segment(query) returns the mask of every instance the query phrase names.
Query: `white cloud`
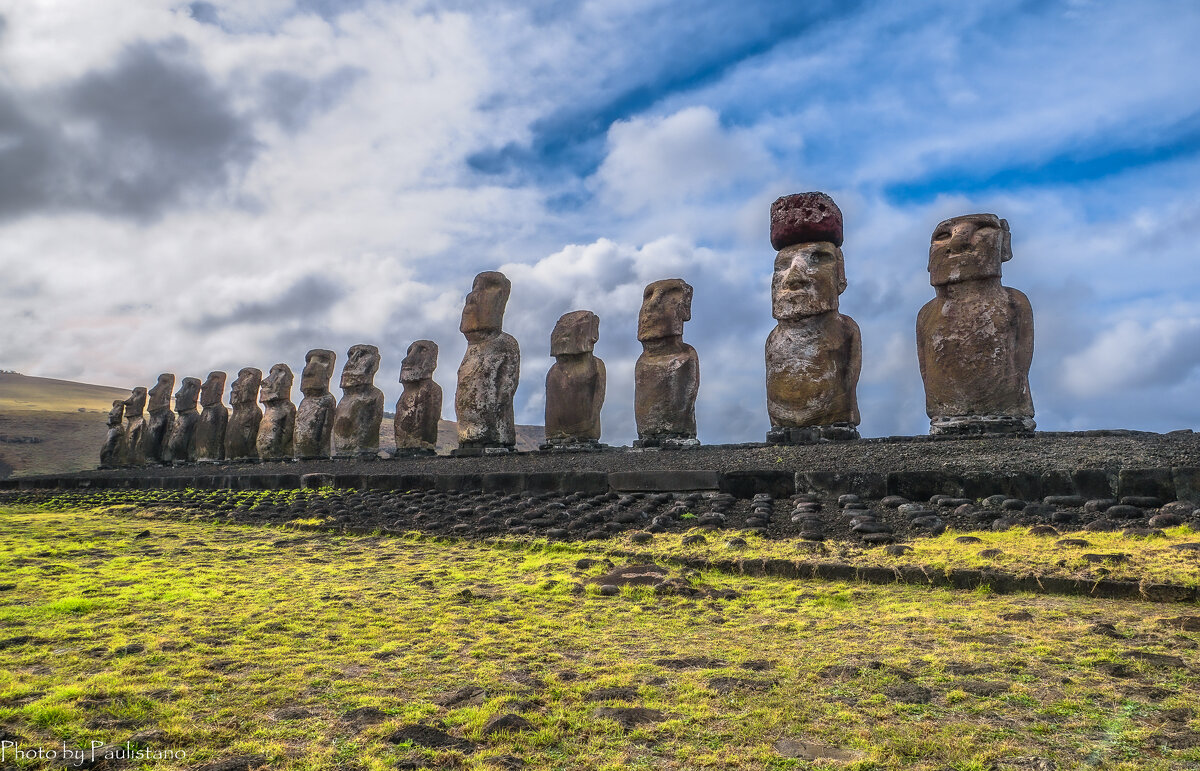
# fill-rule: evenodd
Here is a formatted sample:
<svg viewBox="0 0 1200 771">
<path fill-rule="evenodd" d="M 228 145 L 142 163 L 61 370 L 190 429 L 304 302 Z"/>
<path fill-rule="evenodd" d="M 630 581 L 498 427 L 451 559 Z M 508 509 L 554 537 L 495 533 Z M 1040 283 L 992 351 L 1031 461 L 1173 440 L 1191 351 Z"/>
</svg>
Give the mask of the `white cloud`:
<svg viewBox="0 0 1200 771">
<path fill-rule="evenodd" d="M 1129 390 L 1149 386 L 1168 386 L 1182 381 L 1200 365 L 1200 314 L 1183 317 L 1161 317 L 1148 322 L 1135 319 L 1125 319 L 1104 330 L 1083 350 L 1066 358 L 1063 363 L 1062 383 L 1073 394 L 1087 397 L 1105 394 L 1128 394 Z"/>
</svg>

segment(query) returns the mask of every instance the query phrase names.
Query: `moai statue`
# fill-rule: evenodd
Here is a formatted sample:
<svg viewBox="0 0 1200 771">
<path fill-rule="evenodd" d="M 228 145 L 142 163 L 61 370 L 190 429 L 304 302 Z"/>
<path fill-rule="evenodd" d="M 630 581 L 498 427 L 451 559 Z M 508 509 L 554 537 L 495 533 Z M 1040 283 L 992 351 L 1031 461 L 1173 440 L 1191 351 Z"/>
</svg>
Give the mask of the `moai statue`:
<svg viewBox="0 0 1200 771">
<path fill-rule="evenodd" d="M 174 420 L 174 414 L 171 410 L 171 397 L 175 381 L 174 374 L 164 373 L 159 375 L 155 386 L 149 389 L 147 410 L 149 415 L 145 440 L 145 455 L 148 463 L 159 463 L 163 462 L 167 442 L 169 438 Z"/>
<path fill-rule="evenodd" d="M 211 371 L 200 389 L 200 403 L 203 408 L 193 436 L 194 460 L 202 462 L 215 462 L 225 459 L 225 440 L 229 418 L 229 410 L 222 402 L 227 376 L 224 371 Z"/>
<path fill-rule="evenodd" d="M 436 448 L 443 398 L 442 388 L 431 378 L 437 365 L 438 345 L 430 340 L 417 340 L 410 345 L 401 366 L 400 381 L 403 385 L 403 391 L 396 405 L 394 424 L 394 434 L 398 453 L 411 454 L 432 454 Z"/>
<path fill-rule="evenodd" d="M 696 437 L 695 403 L 699 386 L 699 362 L 696 350 L 682 340 L 684 323 L 689 320 L 693 288 L 681 279 L 665 279 L 646 285 L 638 321 L 638 339 L 644 347 L 635 365 L 635 417 L 639 439 L 634 442 L 635 447 L 687 448 L 700 445 Z"/>
<path fill-rule="evenodd" d="M 519 345 L 512 336 L 502 331 L 502 321 L 511 286 L 510 281 L 500 272 L 489 271 L 478 274 L 466 299 L 461 317 L 460 330 L 466 337 L 468 345 L 458 371 L 455 404 L 459 448 L 457 454 L 474 454 L 482 451 L 501 452 L 512 449 L 516 442 L 513 400 L 519 382 L 520 354 Z"/>
<path fill-rule="evenodd" d="M 778 322 L 765 343 L 767 407 L 771 428 L 766 437 L 769 443 L 799 443 L 860 438 L 856 427 L 861 422 L 855 393 L 861 369 L 861 336 L 855 320 L 839 313 L 839 296 L 847 287 L 844 265 L 842 214 L 833 200 L 823 192 L 809 192 L 778 198 L 771 207 L 771 245 L 777 250 L 772 281 L 772 315 Z"/>
<path fill-rule="evenodd" d="M 262 419 L 262 412 L 257 402 L 263 374 L 259 368 L 245 367 L 239 371 L 238 376 L 231 388 L 231 412 L 225 436 L 225 458 L 231 461 L 252 461 L 257 459 L 257 449 L 256 445 L 259 426 Z"/>
<path fill-rule="evenodd" d="M 145 447 L 147 428 L 143 413 L 147 399 L 147 389 L 143 387 L 132 388 L 131 395 L 124 401 L 124 415 L 126 422 L 124 438 L 124 449 L 122 466 L 138 466 L 145 465 L 146 459 Z"/>
<path fill-rule="evenodd" d="M 330 349 L 312 349 L 306 355 L 305 366 L 302 371 L 300 388 L 304 396 L 297 411 L 294 433 L 294 454 L 300 460 L 326 458 L 331 455 L 331 437 L 336 407 L 336 399 L 329 390 L 329 384 L 335 369 L 336 354 Z"/>
<path fill-rule="evenodd" d="M 114 400 L 107 421 L 108 430 L 105 441 L 100 454 L 100 469 L 107 469 L 119 467 L 123 463 L 124 449 L 124 430 L 123 423 L 125 400 Z"/>
<path fill-rule="evenodd" d="M 168 437 L 163 457 L 164 462 L 183 463 L 195 460 L 196 452 L 194 442 L 196 428 L 200 421 L 200 415 L 197 408 L 197 402 L 201 389 L 201 382 L 195 377 L 185 377 L 182 381 L 179 389 L 175 394 L 175 417 L 171 432 Z"/>
<path fill-rule="evenodd" d="M 560 317 L 551 335 L 551 354 L 557 360 L 548 372 L 546 380 L 545 426 L 546 442 L 541 449 L 598 449 L 601 432 L 600 415 L 606 388 L 606 373 L 603 361 L 593 355 L 593 350 L 599 334 L 599 318 L 591 311 L 581 310 L 568 313 Z"/>
<path fill-rule="evenodd" d="M 332 432 L 332 456 L 339 458 L 372 458 L 377 455 L 384 409 L 384 394 L 372 384 L 380 363 L 380 355 L 377 347 L 370 345 L 355 345 L 349 349 L 347 361 L 342 372 L 340 385 L 344 394 L 337 405 Z"/>
<path fill-rule="evenodd" d="M 919 363 L 925 389 L 927 413 L 931 419 L 930 434 L 1029 433 L 1035 428 L 1034 411 L 1028 379 L 1033 352 L 1034 331 L 1031 304 L 1022 292 L 1001 285 L 1001 264 L 1012 257 L 1008 222 L 992 214 L 975 214 L 946 219 L 935 228 L 930 245 L 928 268 L 937 295 L 920 309 L 916 327 Z"/>
<path fill-rule="evenodd" d="M 264 407 L 264 414 L 258 429 L 256 444 L 258 457 L 265 461 L 292 460 L 294 436 L 297 408 L 290 398 L 295 375 L 285 363 L 273 365 L 268 375 L 261 383 L 260 400 Z"/>
</svg>

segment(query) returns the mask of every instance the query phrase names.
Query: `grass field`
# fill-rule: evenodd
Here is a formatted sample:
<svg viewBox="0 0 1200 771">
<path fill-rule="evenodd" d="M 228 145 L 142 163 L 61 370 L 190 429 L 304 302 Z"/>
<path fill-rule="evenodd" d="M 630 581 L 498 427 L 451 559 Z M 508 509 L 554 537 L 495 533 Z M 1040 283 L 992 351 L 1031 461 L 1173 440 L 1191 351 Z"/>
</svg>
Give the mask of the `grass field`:
<svg viewBox="0 0 1200 771">
<path fill-rule="evenodd" d="M 183 769 L 233 757 L 287 769 L 483 768 L 632 769 L 786 768 L 929 769 L 1051 768 L 1200 769 L 1199 635 L 1162 622 L 1196 610 L 1186 606 L 703 574 L 684 576 L 696 585 L 734 594 L 734 599 L 667 597 L 636 586 L 606 598 L 590 580 L 609 569 L 597 545 L 592 566 L 578 567 L 589 547 L 447 543 L 412 537 L 353 537 L 152 518 L 133 506 L 71 511 L 15 506 L 0 511 L 0 737 L 26 748 L 60 749 L 136 739 L 144 751 L 184 755 L 142 763 L 144 768 Z M 13 767 L 43 767 L 24 759 Z"/>
</svg>

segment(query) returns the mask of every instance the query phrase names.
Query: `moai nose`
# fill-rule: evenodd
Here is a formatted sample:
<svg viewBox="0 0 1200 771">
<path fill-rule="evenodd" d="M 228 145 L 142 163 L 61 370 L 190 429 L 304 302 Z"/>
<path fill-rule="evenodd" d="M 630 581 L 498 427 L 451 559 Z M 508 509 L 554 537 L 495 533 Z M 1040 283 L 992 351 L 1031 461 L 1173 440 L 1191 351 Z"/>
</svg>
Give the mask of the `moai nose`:
<svg viewBox="0 0 1200 771">
<path fill-rule="evenodd" d="M 955 251 L 961 250 L 969 245 L 971 237 L 975 229 L 974 224 L 964 222 L 954 226 L 950 240 L 950 248 Z"/>
</svg>

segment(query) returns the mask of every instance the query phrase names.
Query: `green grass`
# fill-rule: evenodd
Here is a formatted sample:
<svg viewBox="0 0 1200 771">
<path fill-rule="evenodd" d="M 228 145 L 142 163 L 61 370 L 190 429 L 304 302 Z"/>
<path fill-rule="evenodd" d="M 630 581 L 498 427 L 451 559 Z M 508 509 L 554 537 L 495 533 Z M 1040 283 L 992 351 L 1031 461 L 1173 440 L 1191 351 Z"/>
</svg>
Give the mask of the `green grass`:
<svg viewBox="0 0 1200 771">
<path fill-rule="evenodd" d="M 627 588 L 617 597 L 599 597 L 588 582 L 605 568 L 575 569 L 579 556 L 603 557 L 608 544 L 578 545 L 452 543 L 425 537 L 359 537 L 157 519 L 126 507 L 92 511 L 12 506 L 0 510 L 0 584 L 16 586 L 0 592 L 0 727 L 35 747 L 88 746 L 158 730 L 150 746 L 184 752 L 185 760 L 152 762 L 144 768 L 185 769 L 237 754 L 260 754 L 280 769 L 390 769 L 405 761 L 437 768 L 494 768 L 498 757 L 512 755 L 539 769 L 987 769 L 1007 758 L 1035 756 L 1054 760 L 1059 768 L 1154 769 L 1200 768 L 1200 635 L 1172 632 L 1158 620 L 1197 611 L 1187 606 L 734 576 L 707 571 L 689 575 L 694 585 L 738 592 L 736 600 L 690 599 Z M 472 753 L 387 742 L 399 726 L 420 722 L 477 743 Z M 664 712 L 664 720 L 627 729 L 592 714 L 600 706 L 642 706 Z M 843 750 L 846 759 L 813 762 L 785 757 L 775 747 L 784 738 Z M 483 736 L 488 720 L 512 711 L 534 724 L 530 731 Z M 592 703 L 587 695 L 601 687 L 633 687 L 633 698 Z M 362 706 L 382 710 L 383 722 L 355 726 L 342 716 Z M 1135 658 L 1130 650 L 1182 656 L 1185 667 Z M 783 545 L 751 540 L 739 556 L 766 556 Z M 445 706 L 445 695 L 468 686 L 483 690 L 467 702 Z M 937 538 L 921 559 L 957 559 Z M 696 667 L 676 668 L 668 660 L 707 658 Z M 671 553 L 671 538 L 659 536 L 650 547 Z M 1033 614 L 1033 621 L 1003 620 L 1018 609 Z M 1114 625 L 1116 637 L 1095 632 L 1100 622 Z M 1016 539 L 997 547 L 1018 552 Z"/>
</svg>

